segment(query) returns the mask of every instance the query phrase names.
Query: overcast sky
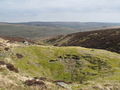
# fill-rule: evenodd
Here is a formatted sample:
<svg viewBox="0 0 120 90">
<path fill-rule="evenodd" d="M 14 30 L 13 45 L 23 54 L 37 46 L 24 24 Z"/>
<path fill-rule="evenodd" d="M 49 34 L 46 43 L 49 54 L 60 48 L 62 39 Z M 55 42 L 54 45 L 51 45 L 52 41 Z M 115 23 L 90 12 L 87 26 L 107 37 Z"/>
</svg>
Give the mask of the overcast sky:
<svg viewBox="0 0 120 90">
<path fill-rule="evenodd" d="M 120 0 L 0 0 L 0 22 L 19 22 L 36 21 L 71 21 L 88 22 L 120 22 Z"/>
</svg>

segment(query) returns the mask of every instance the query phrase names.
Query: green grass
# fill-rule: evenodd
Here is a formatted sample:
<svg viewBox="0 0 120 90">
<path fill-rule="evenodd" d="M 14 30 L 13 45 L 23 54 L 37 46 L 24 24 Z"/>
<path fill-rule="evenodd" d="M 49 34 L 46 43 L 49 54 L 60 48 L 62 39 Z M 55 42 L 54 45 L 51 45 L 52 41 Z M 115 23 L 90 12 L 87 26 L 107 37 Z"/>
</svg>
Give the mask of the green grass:
<svg viewBox="0 0 120 90">
<path fill-rule="evenodd" d="M 28 46 L 26 47 L 17 47 L 12 50 L 12 52 L 15 54 L 10 56 L 11 58 L 12 56 L 12 60 L 16 67 L 19 68 L 20 72 L 23 74 L 32 76 L 40 77 L 40 76 L 49 78 L 55 80 L 61 80 L 78 82 L 82 79 L 84 78 L 85 81 L 88 80 L 96 79 L 98 77 L 104 77 L 108 75 L 112 76 L 112 73 L 115 72 L 120 72 L 119 67 L 120 69 L 120 55 L 116 53 L 108 52 L 110 51 L 101 50 L 93 49 L 95 50 L 78 47 L 62 47 L 36 46 Z M 80 60 L 76 61 L 77 60 L 70 61 L 70 58 L 66 59 L 64 59 L 65 56 L 66 58 L 66 54 L 75 55 L 79 56 L 80 58 Z M 22 59 L 18 59 L 15 55 L 17 53 L 19 53 L 23 55 L 24 56 Z M 64 58 L 61 60 L 59 60 L 58 59 L 59 56 L 62 56 Z M 55 62 L 49 62 L 49 60 L 58 60 Z"/>
<path fill-rule="evenodd" d="M 18 67 L 19 73 L 20 75 L 34 77 L 45 77 L 52 80 L 61 80 L 73 82 L 73 87 L 76 90 L 79 88 L 85 87 L 93 84 L 90 83 L 86 84 L 87 82 L 92 81 L 95 83 L 101 83 L 106 81 L 113 82 L 117 81 L 118 83 L 120 80 L 120 54 L 119 54 L 104 50 L 92 49 L 85 48 L 79 47 L 64 47 L 46 46 L 21 46 L 17 47 L 14 47 L 9 50 L 11 51 L 4 51 L 3 48 L 0 52 L 3 56 L 0 56 L 0 59 L 13 64 L 17 69 Z M 12 79 L 17 74 L 12 73 L 5 70 L 3 70 L 2 72 L 1 70 L 1 75 L 14 75 L 10 77 Z M 17 58 L 16 54 L 18 53 L 23 55 L 23 58 Z M 27 90 L 27 87 L 22 87 L 20 88 L 25 88 L 25 90 Z M 50 62 L 50 60 L 54 61 L 55 62 Z M 79 60 L 74 58 L 78 58 L 79 56 Z M 5 59 L 7 58 L 11 59 L 9 60 Z M 22 84 L 22 82 L 18 82 L 18 83 Z M 75 83 L 78 83 L 78 86 L 76 86 L 77 84 Z M 17 78 L 15 78 L 16 80 L 17 81 Z"/>
</svg>

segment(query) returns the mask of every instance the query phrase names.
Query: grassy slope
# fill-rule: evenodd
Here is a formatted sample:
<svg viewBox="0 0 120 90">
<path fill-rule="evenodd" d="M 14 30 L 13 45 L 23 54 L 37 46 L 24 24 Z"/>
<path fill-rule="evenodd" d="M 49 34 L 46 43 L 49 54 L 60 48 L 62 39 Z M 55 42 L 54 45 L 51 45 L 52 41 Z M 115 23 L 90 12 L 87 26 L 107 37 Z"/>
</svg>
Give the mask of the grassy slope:
<svg viewBox="0 0 120 90">
<path fill-rule="evenodd" d="M 0 56 L 1 60 L 6 60 L 6 61 L 14 64 L 19 70 L 21 75 L 35 77 L 46 77 L 53 80 L 58 80 L 71 81 L 75 83 L 77 82 L 79 83 L 83 83 L 90 80 L 94 80 L 97 82 L 101 82 L 98 80 L 104 78 L 104 80 L 114 81 L 115 80 L 119 81 L 120 79 L 120 75 L 119 77 L 120 71 L 120 55 L 116 53 L 109 52 L 109 51 L 93 49 L 89 49 L 80 47 L 63 47 L 37 46 L 29 46 L 25 47 L 21 46 L 23 47 L 17 47 L 11 48 L 11 50 L 6 52 L 2 51 L 0 52 L 5 54 L 5 56 Z M 16 56 L 16 53 L 22 54 L 24 57 L 20 59 L 19 60 Z M 73 60 L 73 57 L 74 55 L 79 57 L 80 58 L 79 60 L 74 58 Z M 55 62 L 48 62 L 51 60 L 55 60 Z M 9 60 L 7 59 L 4 58 L 9 58 Z M 60 57 L 62 58 L 57 58 Z"/>
<path fill-rule="evenodd" d="M 20 59 L 15 58 L 12 56 L 14 58 L 12 58 L 17 67 L 21 69 L 21 71 L 26 72 L 33 76 L 43 76 L 48 77 L 52 79 L 60 80 L 73 81 L 71 80 L 75 78 L 73 77 L 70 75 L 75 73 L 71 73 L 72 69 L 74 71 L 74 69 L 78 69 L 82 68 L 83 72 L 90 72 L 94 74 L 96 74 L 95 77 L 100 75 L 103 73 L 107 74 L 107 73 L 111 72 L 110 73 L 114 71 L 118 71 L 119 73 L 120 56 L 119 54 L 113 53 L 107 51 L 101 50 L 95 50 L 83 48 L 77 47 L 45 47 L 43 46 L 39 47 L 33 46 L 29 46 L 31 47 L 17 48 L 13 49 L 14 54 L 15 53 L 19 53 L 24 55 L 24 58 L 19 60 Z M 66 59 L 65 60 L 66 54 L 75 55 L 76 55 L 80 57 L 80 60 L 71 62 L 70 61 L 71 58 L 69 57 Z M 57 59 L 59 60 L 55 62 L 49 62 L 49 60 L 57 60 Z M 62 61 L 58 59 L 58 57 L 61 56 L 63 57 Z M 75 81 L 79 81 L 80 80 L 76 79 Z M 74 65 L 78 64 L 78 67 Z M 69 67 L 69 65 L 74 67 Z M 71 69 L 69 73 L 69 71 L 68 69 Z M 89 73 L 88 76 L 90 76 Z M 100 64 L 100 68 L 99 66 Z M 76 78 L 78 77 L 74 77 Z M 73 64 L 74 63 L 76 64 Z M 88 78 L 89 80 L 89 77 Z"/>
</svg>

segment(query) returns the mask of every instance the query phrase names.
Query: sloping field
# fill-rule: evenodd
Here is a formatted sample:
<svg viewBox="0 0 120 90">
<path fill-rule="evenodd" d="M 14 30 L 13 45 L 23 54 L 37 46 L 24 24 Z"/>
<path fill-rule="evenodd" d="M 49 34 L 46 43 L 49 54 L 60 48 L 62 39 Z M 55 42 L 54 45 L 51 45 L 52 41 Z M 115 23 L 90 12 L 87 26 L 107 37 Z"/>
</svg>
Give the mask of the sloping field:
<svg viewBox="0 0 120 90">
<path fill-rule="evenodd" d="M 12 42 L 11 45 L 7 46 L 8 44 L 3 41 L 4 42 L 3 46 L 1 43 L 0 50 L 0 66 L 1 74 L 0 72 L 1 77 L 5 77 L 6 79 L 4 79 L 0 78 L 1 81 L 0 86 L 1 89 L 7 89 L 12 87 L 15 88 L 23 89 L 28 90 L 28 89 L 33 90 L 42 90 L 39 88 L 43 88 L 49 90 L 63 90 L 69 88 L 73 90 L 78 90 L 81 88 L 85 89 L 86 88 L 91 87 L 88 89 L 95 90 L 94 86 L 98 88 L 98 90 L 100 85 L 104 88 L 108 88 L 108 86 L 104 86 L 104 85 L 109 84 L 113 86 L 113 89 L 119 86 L 119 82 L 120 78 L 119 73 L 120 75 L 120 55 L 118 54 L 103 50 L 91 49 L 79 47 L 60 47 L 50 46 L 30 45 L 20 45 L 22 44 L 14 45 Z M 69 86 L 65 87 L 63 83 L 61 87 L 58 82 L 66 83 Z M 5 82 L 5 80 L 9 80 L 5 83 L 8 83 L 4 85 L 3 81 Z M 117 85 L 112 84 L 115 82 Z M 40 80 L 38 79 L 36 78 L 40 78 Z M 54 87 L 50 86 L 53 85 Z M 5 66 L 7 67 L 2 67 Z"/>
</svg>

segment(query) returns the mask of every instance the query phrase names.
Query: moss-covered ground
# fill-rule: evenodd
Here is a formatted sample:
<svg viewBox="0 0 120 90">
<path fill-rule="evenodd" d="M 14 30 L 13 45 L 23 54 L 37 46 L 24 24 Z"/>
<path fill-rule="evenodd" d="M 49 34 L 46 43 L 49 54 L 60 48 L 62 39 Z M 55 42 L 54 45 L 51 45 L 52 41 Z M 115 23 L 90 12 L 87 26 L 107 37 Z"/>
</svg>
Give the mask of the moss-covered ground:
<svg viewBox="0 0 120 90">
<path fill-rule="evenodd" d="M 120 78 L 120 54 L 119 54 L 104 50 L 92 49 L 85 48 L 79 47 L 64 47 L 46 46 L 31 45 L 29 46 L 19 46 L 10 48 L 10 50 L 6 51 L 2 49 L 1 50 L 1 55 L 0 59 L 13 64 L 17 69 L 18 67 L 19 73 L 20 75 L 34 77 L 45 77 L 50 79 L 51 80 L 62 80 L 66 82 L 70 82 L 80 84 L 80 87 L 79 85 L 77 86 L 73 85 L 74 89 L 77 88 L 86 86 L 84 84 L 90 81 L 92 81 L 102 83 L 103 79 L 105 81 L 111 81 L 109 82 L 115 81 L 119 82 Z M 17 57 L 16 53 L 17 54 L 22 55 L 22 57 Z"/>
</svg>

